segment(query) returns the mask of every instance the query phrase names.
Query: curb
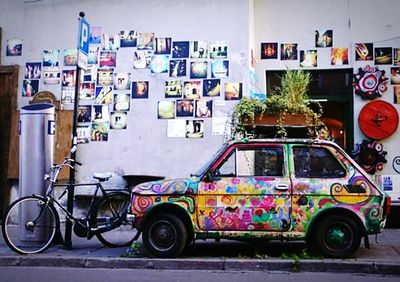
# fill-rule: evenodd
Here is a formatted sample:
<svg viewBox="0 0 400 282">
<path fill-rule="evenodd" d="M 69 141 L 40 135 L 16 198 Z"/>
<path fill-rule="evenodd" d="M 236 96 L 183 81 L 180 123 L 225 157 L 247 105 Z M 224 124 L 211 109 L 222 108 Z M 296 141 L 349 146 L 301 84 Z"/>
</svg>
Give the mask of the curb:
<svg viewBox="0 0 400 282">
<path fill-rule="evenodd" d="M 371 274 L 392 275 L 400 275 L 400 264 L 396 263 L 363 261 L 323 260 L 303 260 L 281 259 L 177 259 L 125 258 L 95 258 L 91 257 L 87 258 L 77 257 L 23 256 L 0 256 L 0 266 L 23 266 L 36 267 L 40 266 L 51 267 L 95 268 L 114 269 L 148 269 L 171 270 L 196 270 L 245 271 L 276 271 L 299 272 L 334 272 Z"/>
</svg>

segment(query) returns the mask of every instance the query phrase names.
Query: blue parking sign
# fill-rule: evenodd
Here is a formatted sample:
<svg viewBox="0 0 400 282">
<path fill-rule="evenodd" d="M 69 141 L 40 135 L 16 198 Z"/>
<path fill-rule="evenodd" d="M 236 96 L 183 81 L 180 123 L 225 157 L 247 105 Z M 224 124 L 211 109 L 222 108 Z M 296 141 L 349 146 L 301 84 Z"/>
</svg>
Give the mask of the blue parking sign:
<svg viewBox="0 0 400 282">
<path fill-rule="evenodd" d="M 86 18 L 80 18 L 79 29 L 78 47 L 78 51 L 79 50 L 85 54 L 88 54 L 89 48 L 90 27 L 89 23 L 84 19 Z"/>
</svg>

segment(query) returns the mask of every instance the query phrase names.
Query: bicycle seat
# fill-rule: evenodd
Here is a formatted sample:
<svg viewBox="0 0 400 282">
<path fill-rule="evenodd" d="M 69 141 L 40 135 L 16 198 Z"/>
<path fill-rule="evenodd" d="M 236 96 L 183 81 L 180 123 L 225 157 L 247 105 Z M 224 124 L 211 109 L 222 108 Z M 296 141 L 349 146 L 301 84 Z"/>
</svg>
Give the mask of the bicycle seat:
<svg viewBox="0 0 400 282">
<path fill-rule="evenodd" d="M 110 173 L 93 173 L 93 178 L 99 180 L 101 182 L 109 180 L 112 176 L 112 174 Z"/>
</svg>

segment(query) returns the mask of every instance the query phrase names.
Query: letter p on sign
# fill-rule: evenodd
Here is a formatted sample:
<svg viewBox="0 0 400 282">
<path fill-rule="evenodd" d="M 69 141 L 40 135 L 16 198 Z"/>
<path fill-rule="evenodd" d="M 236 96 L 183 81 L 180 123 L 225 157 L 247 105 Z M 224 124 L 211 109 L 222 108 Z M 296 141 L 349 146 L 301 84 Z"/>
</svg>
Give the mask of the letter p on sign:
<svg viewBox="0 0 400 282">
<path fill-rule="evenodd" d="M 78 49 L 85 54 L 88 54 L 89 48 L 89 34 L 90 26 L 88 22 L 83 18 L 80 19 L 79 36 L 78 45 Z"/>
</svg>

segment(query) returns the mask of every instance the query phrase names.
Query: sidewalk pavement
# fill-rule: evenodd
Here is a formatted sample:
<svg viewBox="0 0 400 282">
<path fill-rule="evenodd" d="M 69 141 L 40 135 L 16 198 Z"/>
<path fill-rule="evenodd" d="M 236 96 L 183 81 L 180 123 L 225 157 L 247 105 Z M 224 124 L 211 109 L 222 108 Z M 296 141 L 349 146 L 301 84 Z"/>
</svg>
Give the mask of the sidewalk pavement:
<svg viewBox="0 0 400 282">
<path fill-rule="evenodd" d="M 190 245 L 180 258 L 172 259 L 160 259 L 150 258 L 145 255 L 141 246 L 139 254 L 128 256 L 128 247 L 112 248 L 105 247 L 95 238 L 88 240 L 73 236 L 72 245 L 72 250 L 66 250 L 60 245 L 53 246 L 43 253 L 32 255 L 19 255 L 10 250 L 5 243 L 3 237 L 0 235 L 0 266 L 30 266 L 93 268 L 161 269 L 166 270 L 186 270 L 190 269 L 238 271 L 269 271 L 310 272 L 339 272 L 390 275 L 400 275 L 400 229 L 386 229 L 378 237 L 379 245 L 375 241 L 375 236 L 370 236 L 371 249 L 366 249 L 363 243 L 353 258 L 345 259 L 339 259 L 307 258 L 304 254 L 305 243 L 301 242 L 287 242 L 273 241 L 266 243 L 249 243 L 234 241 L 222 240 L 218 243 L 212 240 L 202 241 L 196 241 L 195 246 Z"/>
</svg>

